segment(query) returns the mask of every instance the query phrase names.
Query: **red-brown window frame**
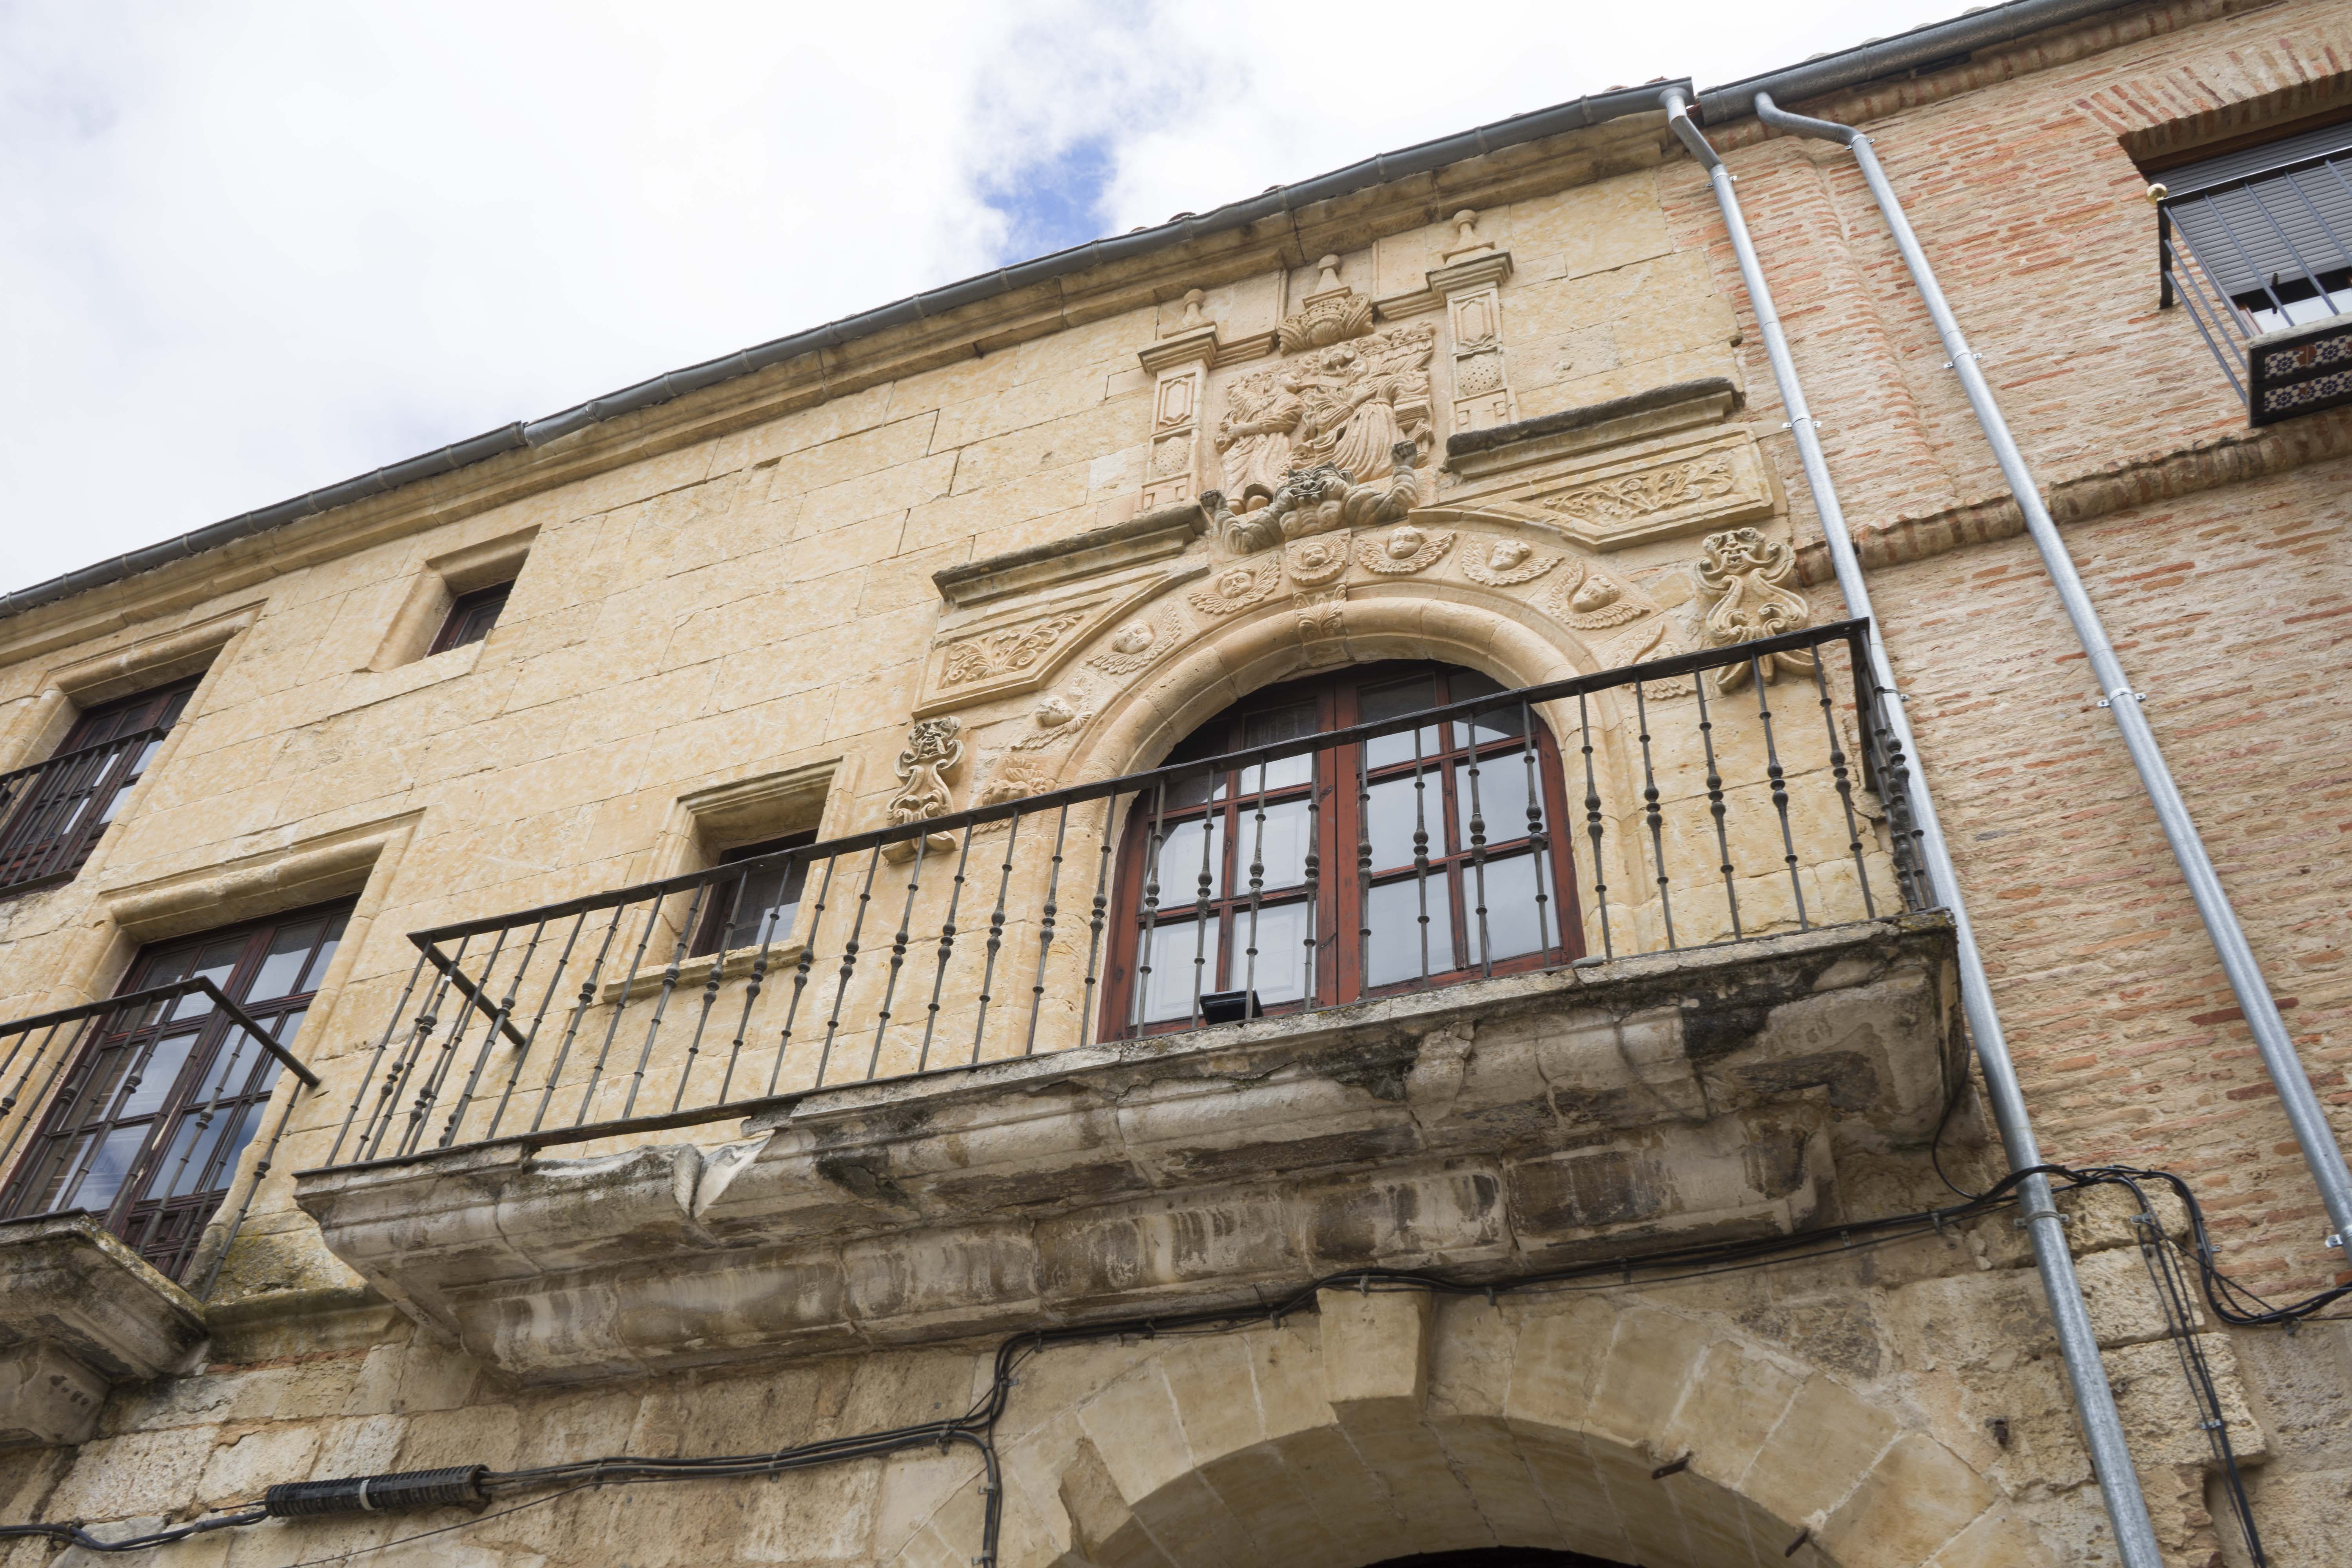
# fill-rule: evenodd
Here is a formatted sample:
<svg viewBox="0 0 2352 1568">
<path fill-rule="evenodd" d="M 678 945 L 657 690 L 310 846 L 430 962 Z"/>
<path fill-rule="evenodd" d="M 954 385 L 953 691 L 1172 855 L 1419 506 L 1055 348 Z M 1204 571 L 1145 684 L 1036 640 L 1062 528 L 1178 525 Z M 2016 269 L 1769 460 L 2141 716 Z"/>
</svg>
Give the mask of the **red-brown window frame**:
<svg viewBox="0 0 2352 1568">
<path fill-rule="evenodd" d="M 202 677 L 192 677 L 85 710 L 47 760 L 19 773 L 21 798 L 0 802 L 0 892 L 11 892 L 70 879 L 87 861 L 131 788 L 142 778 L 169 731 L 180 720 Z"/>
<path fill-rule="evenodd" d="M 1385 763 L 1363 774 L 1361 745 L 1316 751 L 1311 784 L 1265 791 L 1268 807 L 1313 796 L 1315 877 L 1313 993 L 1302 1000 L 1265 1004 L 1267 1016 L 1556 966 L 1582 955 L 1582 940 L 1563 764 L 1557 741 L 1539 714 L 1528 712 L 1546 831 L 1538 884 L 1544 898 L 1543 946 L 1489 964 L 1469 958 L 1475 879 L 1441 873 L 1441 868 L 1471 867 L 1481 858 L 1466 846 L 1427 857 L 1427 886 L 1448 899 L 1448 965 L 1376 985 L 1365 984 L 1364 796 L 1369 787 L 1414 776 L 1414 760 Z M 1165 847 L 1171 825 L 1203 815 L 1200 805 L 1160 806 L 1148 793 L 1130 803 L 1117 855 L 1099 1032 L 1107 1039 L 1198 1027 L 1198 1014 L 1139 1023 L 1135 996 L 1144 931 L 1161 915 L 1185 922 L 1199 910 L 1198 863 L 1173 866 Z M 1497 689 L 1477 672 L 1431 661 L 1386 661 L 1349 667 L 1262 689 L 1210 719 L 1170 754 L 1212 756 L 1242 751 L 1247 720 L 1313 693 L 1318 703 L 1318 733 L 1360 724 L 1361 692 L 1425 672 L 1436 677 L 1437 706 Z M 1204 994 L 1244 990 L 1248 850 L 1257 847 L 1258 793 L 1241 791 L 1242 771 L 1223 774 L 1224 868 L 1210 907 L 1221 925 L 1220 973 Z M 1423 821 L 1463 824 L 1458 793 L 1471 750 L 1448 733 L 1444 749 L 1422 755 Z M 1514 734 L 1476 744 L 1482 778 L 1499 763 L 1524 770 L 1526 747 Z M 1162 841 L 1160 901 L 1149 923 L 1142 910 L 1145 860 L 1155 831 Z M 1512 859 L 1528 841 L 1523 820 L 1514 837 L 1499 837 L 1499 823 L 1483 822 L 1486 862 Z M 1370 882 L 1385 887 L 1415 876 L 1410 865 L 1372 867 Z M 1297 885 L 1259 893 L 1261 939 L 1265 909 L 1291 900 Z M 1525 784 L 1504 797 L 1525 806 Z M 1458 699 L 1448 695 L 1457 678 L 1469 689 Z M 1479 815 L 1492 818 L 1482 787 Z M 1223 735 L 1203 742 L 1221 725 Z"/>
<path fill-rule="evenodd" d="M 246 1041 L 233 1058 L 221 1055 L 235 1030 L 226 1015 L 196 995 L 97 1016 L 26 1150 L 0 1185 L 0 1218 L 62 1211 L 49 1193 L 64 1161 L 119 1132 L 139 1132 L 135 1152 L 100 1216 L 163 1274 L 176 1279 L 191 1262 L 206 1226 L 228 1191 L 245 1144 L 256 1133 L 280 1075 L 276 1058 Z M 215 983 L 285 1047 L 294 1044 L 285 1022 L 315 1007 L 321 976 L 344 932 L 353 900 L 345 900 L 149 944 L 135 956 L 116 993 L 124 995 L 170 981 L 158 968 L 184 955 L 193 963 L 213 945 L 239 942 L 236 958 Z M 247 994 L 270 957 L 274 934 L 313 921 L 324 922 L 294 975 L 295 989 L 248 1001 Z M 131 1111 L 162 1041 L 192 1036 L 170 1082 L 151 1106 Z M 121 1075 L 97 1081 L 109 1052 L 131 1052 Z M 65 1196 L 69 1208 L 79 1208 L 86 1164 Z M 147 1196 L 144 1190 L 160 1180 L 163 1195 Z M 193 1029 L 174 1026 L 199 1018 Z"/>
</svg>

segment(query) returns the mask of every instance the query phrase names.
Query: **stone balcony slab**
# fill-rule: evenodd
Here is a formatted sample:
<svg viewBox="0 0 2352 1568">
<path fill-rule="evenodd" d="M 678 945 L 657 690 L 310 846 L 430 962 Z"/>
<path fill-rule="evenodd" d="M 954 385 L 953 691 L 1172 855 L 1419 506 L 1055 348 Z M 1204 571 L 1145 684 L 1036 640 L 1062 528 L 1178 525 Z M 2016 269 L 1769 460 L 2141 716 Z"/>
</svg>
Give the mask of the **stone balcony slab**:
<svg viewBox="0 0 2352 1568">
<path fill-rule="evenodd" d="M 1951 931 L 1941 915 L 1913 916 L 1479 983 L 1329 1010 L 817 1091 L 766 1105 L 720 1147 L 660 1142 L 584 1157 L 550 1157 L 517 1142 L 301 1173 L 297 1193 L 332 1250 L 417 1321 L 458 1337 L 477 1358 L 525 1383 L 576 1382 L 693 1365 L 1005 1332 L 1045 1324 L 1252 1301 L 1318 1276 L 1371 1265 L 1497 1277 L 1574 1259 L 1732 1236 L 1792 1232 L 1837 1218 L 1840 1163 L 1927 1142 L 1962 1066 Z"/>
<path fill-rule="evenodd" d="M 158 1273 L 88 1215 L 75 1213 L 0 1222 L 0 1447 L 77 1444 L 91 1436 L 107 1392 L 118 1382 L 144 1380 L 186 1368 L 207 1339 L 201 1310 L 194 1297 Z"/>
</svg>

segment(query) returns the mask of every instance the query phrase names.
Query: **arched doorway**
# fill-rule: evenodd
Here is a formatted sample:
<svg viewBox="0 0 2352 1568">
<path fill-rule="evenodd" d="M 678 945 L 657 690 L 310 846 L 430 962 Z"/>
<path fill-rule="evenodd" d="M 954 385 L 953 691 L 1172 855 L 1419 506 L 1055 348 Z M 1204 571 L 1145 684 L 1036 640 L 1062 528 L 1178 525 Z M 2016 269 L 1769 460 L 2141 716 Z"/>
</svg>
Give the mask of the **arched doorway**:
<svg viewBox="0 0 2352 1568">
<path fill-rule="evenodd" d="M 1111 908 L 1115 921 L 1101 1023 L 1104 1037 L 1152 1033 L 1233 1017 L 1293 1012 L 1564 963 L 1581 952 L 1563 783 L 1559 746 L 1538 714 L 1508 704 L 1469 721 L 1431 724 L 1270 763 L 1205 769 L 1139 799 L 1127 819 Z M 1262 689 L 1202 722 L 1170 752 L 1168 763 L 1202 761 L 1485 697 L 1506 689 L 1484 673 L 1433 661 L 1393 660 L 1350 666 Z"/>
</svg>

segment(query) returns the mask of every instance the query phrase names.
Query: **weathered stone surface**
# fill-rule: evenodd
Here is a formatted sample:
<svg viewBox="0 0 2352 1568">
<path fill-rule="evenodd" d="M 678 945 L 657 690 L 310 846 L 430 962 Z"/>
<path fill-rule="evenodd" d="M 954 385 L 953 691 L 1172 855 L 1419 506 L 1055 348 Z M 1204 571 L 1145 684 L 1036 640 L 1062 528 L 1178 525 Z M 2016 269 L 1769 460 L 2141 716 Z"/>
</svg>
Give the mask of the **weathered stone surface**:
<svg viewBox="0 0 2352 1568">
<path fill-rule="evenodd" d="M 521 1147 L 492 1147 L 301 1177 L 301 1197 L 338 1254 L 422 1323 L 458 1336 L 483 1361 L 528 1380 L 572 1381 L 746 1357 L 1003 1331 L 1023 1322 L 1174 1310 L 1360 1265 L 1500 1271 L 1644 1238 L 1799 1230 L 1833 1202 L 1838 1148 L 1916 1141 L 1958 1044 L 1944 994 L 1949 928 L 1923 917 L 1765 941 L 1736 952 L 1655 958 L 1471 986 L 1190 1038 L 1091 1047 L 933 1076 L 916 1084 L 822 1091 L 746 1124 L 752 1140 L 709 1152 L 681 1144 L 581 1159 L 533 1159 Z M 1867 1066 L 1822 1081 L 1822 1041 Z"/>
<path fill-rule="evenodd" d="M 183 1370 L 205 1342 L 200 1307 L 186 1292 L 157 1274 L 120 1241 L 84 1215 L 29 1218 L 0 1224 L 0 1447 L 77 1443 L 92 1435 L 108 1389 L 120 1381 L 146 1379 Z"/>
</svg>

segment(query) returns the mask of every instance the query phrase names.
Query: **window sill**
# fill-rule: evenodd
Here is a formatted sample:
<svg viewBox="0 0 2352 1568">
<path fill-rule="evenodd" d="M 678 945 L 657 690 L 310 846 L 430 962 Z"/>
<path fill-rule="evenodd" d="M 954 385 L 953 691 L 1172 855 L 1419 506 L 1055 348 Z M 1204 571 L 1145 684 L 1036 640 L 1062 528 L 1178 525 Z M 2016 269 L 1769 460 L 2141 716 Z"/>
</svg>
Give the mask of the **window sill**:
<svg viewBox="0 0 2352 1568">
<path fill-rule="evenodd" d="M 719 983 L 749 977 L 762 951 L 753 946 L 681 960 L 675 967 L 675 988 L 679 993 L 711 984 L 715 967 Z M 637 1000 L 658 993 L 672 975 L 669 964 L 643 968 L 625 978 L 608 981 L 599 989 L 599 1005 Z M 766 976 L 770 983 L 798 962 L 804 944 L 797 940 L 768 947 Z"/>
</svg>

